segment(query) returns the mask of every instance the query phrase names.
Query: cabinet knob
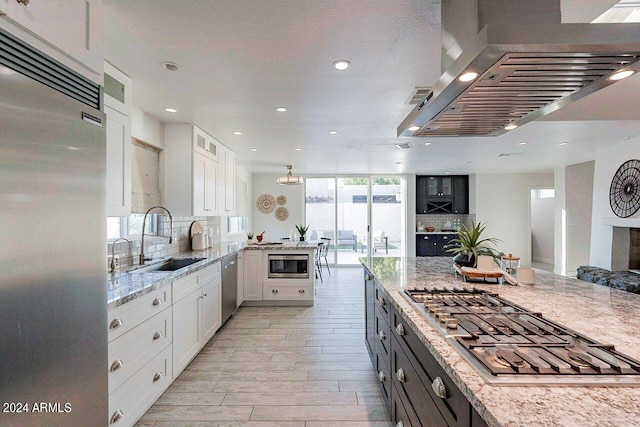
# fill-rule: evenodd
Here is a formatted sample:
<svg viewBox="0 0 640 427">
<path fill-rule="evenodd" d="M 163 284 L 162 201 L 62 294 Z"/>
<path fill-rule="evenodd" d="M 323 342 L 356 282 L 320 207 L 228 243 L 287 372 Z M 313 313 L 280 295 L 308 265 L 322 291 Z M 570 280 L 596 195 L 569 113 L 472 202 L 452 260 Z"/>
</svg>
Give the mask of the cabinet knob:
<svg viewBox="0 0 640 427">
<path fill-rule="evenodd" d="M 153 336 L 153 340 L 157 340 L 163 337 L 163 335 L 161 331 L 156 331 Z"/>
<path fill-rule="evenodd" d="M 436 395 L 442 399 L 446 398 L 446 387 L 441 377 L 436 377 L 433 382 L 432 384 L 432 388 Z"/>
<path fill-rule="evenodd" d="M 378 301 L 381 306 L 385 306 L 386 304 L 386 302 L 384 298 L 382 297 L 378 297 Z"/>
<path fill-rule="evenodd" d="M 21 4 L 26 7 L 29 7 L 30 5 L 30 0 L 17 0 L 17 3 Z"/>
<path fill-rule="evenodd" d="M 396 327 L 395 329 L 398 335 L 403 336 L 405 335 L 405 331 L 404 327 L 402 323 L 399 323 Z"/>
<path fill-rule="evenodd" d="M 429 240 L 429 237 L 428 236 L 424 236 L 424 240 Z"/>
<path fill-rule="evenodd" d="M 404 425 L 402 421 L 399 421 L 396 425 L 396 427 L 404 427 Z"/>
<path fill-rule="evenodd" d="M 163 301 L 159 298 L 157 297 L 153 300 L 152 304 L 154 307 L 157 306 L 161 305 Z"/>
<path fill-rule="evenodd" d="M 374 277 L 370 274 L 366 274 L 365 276 L 365 280 L 372 280 L 373 278 Z"/>
<path fill-rule="evenodd" d="M 396 373 L 396 376 L 399 382 L 405 382 L 406 380 L 404 370 L 401 368 L 399 368 Z"/>
<path fill-rule="evenodd" d="M 385 331 L 380 331 L 378 335 L 380 340 L 383 341 L 385 340 L 386 336 L 384 332 Z"/>
<path fill-rule="evenodd" d="M 299 289 L 299 291 L 297 291 L 301 294 L 304 294 L 305 292 L 305 290 L 303 289 Z"/>
<path fill-rule="evenodd" d="M 116 410 L 112 415 L 110 419 L 110 424 L 114 424 L 117 422 L 124 416 L 122 411 L 120 410 Z"/>
<path fill-rule="evenodd" d="M 380 382 L 384 382 L 386 379 L 386 377 L 383 371 L 379 371 L 378 376 L 378 378 Z"/>
<path fill-rule="evenodd" d="M 117 317 L 118 318 L 113 319 L 109 326 L 109 329 L 113 330 L 119 328 L 123 323 L 121 319 Z"/>
<path fill-rule="evenodd" d="M 153 381 L 156 382 L 162 378 L 163 378 L 164 375 L 159 371 L 158 371 L 154 374 Z"/>
<path fill-rule="evenodd" d="M 273 289 L 272 292 L 273 294 L 277 294 L 278 292 L 278 290 L 277 289 Z"/>
<path fill-rule="evenodd" d="M 123 362 L 120 360 L 122 359 L 116 359 L 112 364 L 110 367 L 110 372 L 114 372 L 123 367 Z"/>
</svg>

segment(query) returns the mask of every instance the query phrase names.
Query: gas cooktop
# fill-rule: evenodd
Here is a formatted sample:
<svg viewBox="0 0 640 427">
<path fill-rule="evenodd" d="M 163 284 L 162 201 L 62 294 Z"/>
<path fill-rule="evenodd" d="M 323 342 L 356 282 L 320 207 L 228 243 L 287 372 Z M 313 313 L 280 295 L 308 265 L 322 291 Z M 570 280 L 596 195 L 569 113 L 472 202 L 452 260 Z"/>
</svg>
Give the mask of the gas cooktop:
<svg viewBox="0 0 640 427">
<path fill-rule="evenodd" d="M 537 313 L 509 301 L 496 294 L 474 288 L 451 289 L 443 288 L 405 290 L 405 295 L 419 311 L 490 384 L 503 385 L 607 385 L 640 386 L 640 362 L 615 350 L 613 346 L 600 343 L 552 321 Z"/>
</svg>

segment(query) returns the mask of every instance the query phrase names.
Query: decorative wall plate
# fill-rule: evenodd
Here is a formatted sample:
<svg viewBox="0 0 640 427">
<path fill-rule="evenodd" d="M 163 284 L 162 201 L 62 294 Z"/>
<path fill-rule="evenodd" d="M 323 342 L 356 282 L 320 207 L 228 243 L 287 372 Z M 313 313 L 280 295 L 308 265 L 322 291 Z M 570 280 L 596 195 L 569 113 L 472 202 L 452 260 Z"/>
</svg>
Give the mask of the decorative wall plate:
<svg viewBox="0 0 640 427">
<path fill-rule="evenodd" d="M 640 160 L 629 160 L 621 165 L 613 176 L 611 184 L 609 197 L 612 210 L 618 217 L 626 218 L 635 214 L 640 208 Z"/>
<path fill-rule="evenodd" d="M 282 207 L 278 207 L 275 211 L 275 217 L 280 221 L 284 221 L 288 218 L 289 214 L 288 210 L 286 208 Z"/>
<path fill-rule="evenodd" d="M 273 212 L 275 208 L 275 200 L 273 196 L 269 194 L 263 194 L 258 197 L 256 202 L 256 206 L 259 212 L 266 214 Z"/>
<path fill-rule="evenodd" d="M 281 206 L 285 205 L 287 201 L 287 198 L 283 195 L 279 195 L 281 196 L 278 196 L 276 200 L 277 200 L 277 204 Z"/>
</svg>

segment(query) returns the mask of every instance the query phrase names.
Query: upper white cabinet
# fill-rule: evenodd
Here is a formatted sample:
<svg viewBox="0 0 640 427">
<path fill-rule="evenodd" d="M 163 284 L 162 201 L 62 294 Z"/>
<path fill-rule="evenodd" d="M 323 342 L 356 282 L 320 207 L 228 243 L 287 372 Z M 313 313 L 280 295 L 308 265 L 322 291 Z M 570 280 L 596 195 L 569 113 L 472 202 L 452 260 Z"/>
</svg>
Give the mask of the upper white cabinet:
<svg viewBox="0 0 640 427">
<path fill-rule="evenodd" d="M 131 212 L 131 118 L 105 105 L 104 110 L 107 117 L 106 134 L 107 145 L 106 149 L 107 153 L 107 216 L 128 216 Z"/>
<path fill-rule="evenodd" d="M 106 135 L 107 143 L 107 216 L 128 216 L 131 212 L 131 160 L 132 156 L 131 141 L 131 79 L 105 61 L 104 65 L 105 77 L 104 110 L 107 117 Z"/>
<path fill-rule="evenodd" d="M 235 215 L 235 153 L 223 146 L 220 146 L 218 154 L 219 172 L 219 207 L 220 215 L 231 216 Z"/>
<path fill-rule="evenodd" d="M 183 216 L 206 216 L 233 215 L 235 208 L 235 154 L 205 132 L 194 125 L 182 124 L 165 124 L 165 148 L 161 155 L 161 159 L 164 169 L 164 192 L 163 199 L 165 204 L 174 215 Z"/>
<path fill-rule="evenodd" d="M 103 9 L 102 0 L 0 0 L 0 14 L 19 29 L 24 30 L 26 34 L 16 34 L 23 39 L 25 35 L 33 35 L 44 43 L 39 49 L 49 46 L 71 58 L 93 73 L 82 73 L 90 78 L 102 75 L 103 66 Z M 32 40 L 25 40 L 33 44 Z"/>
</svg>

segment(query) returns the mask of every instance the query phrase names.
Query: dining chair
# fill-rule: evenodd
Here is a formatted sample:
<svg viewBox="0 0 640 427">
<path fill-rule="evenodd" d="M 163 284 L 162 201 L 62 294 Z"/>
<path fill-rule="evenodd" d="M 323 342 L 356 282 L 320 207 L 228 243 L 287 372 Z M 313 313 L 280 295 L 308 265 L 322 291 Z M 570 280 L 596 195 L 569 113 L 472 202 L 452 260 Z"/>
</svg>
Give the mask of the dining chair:
<svg viewBox="0 0 640 427">
<path fill-rule="evenodd" d="M 321 239 L 323 244 L 320 257 L 321 256 L 325 261 L 325 265 L 329 274 L 330 275 L 331 275 L 327 259 L 329 247 L 332 239 L 323 237 Z"/>
<path fill-rule="evenodd" d="M 323 250 L 324 244 L 324 242 L 319 242 L 315 253 L 315 276 L 316 278 L 320 277 L 321 282 L 323 282 L 322 273 L 321 258 L 321 254 Z"/>
</svg>

